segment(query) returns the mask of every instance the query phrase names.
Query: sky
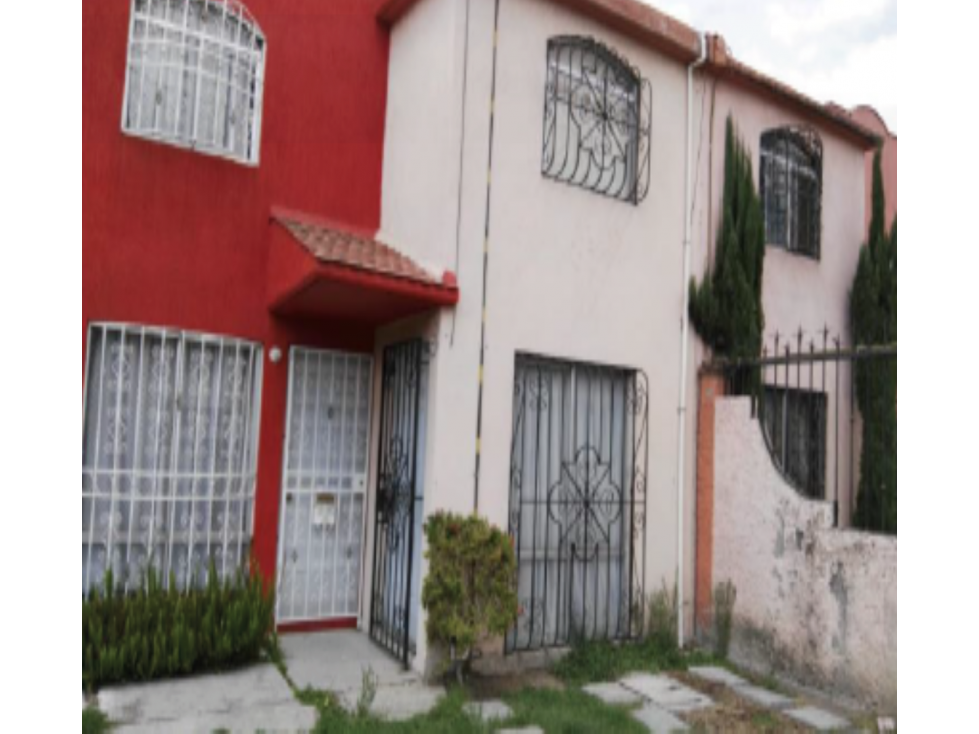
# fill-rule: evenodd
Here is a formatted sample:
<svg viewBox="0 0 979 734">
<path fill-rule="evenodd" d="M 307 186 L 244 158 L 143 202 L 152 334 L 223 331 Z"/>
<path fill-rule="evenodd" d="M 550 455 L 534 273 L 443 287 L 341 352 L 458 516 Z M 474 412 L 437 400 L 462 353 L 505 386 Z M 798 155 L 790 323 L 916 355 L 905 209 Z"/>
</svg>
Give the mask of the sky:
<svg viewBox="0 0 979 734">
<path fill-rule="evenodd" d="M 878 110 L 896 135 L 898 124 L 897 81 L 897 0 L 642 0 L 702 31 L 717 32 L 725 37 L 736 58 L 822 102 L 835 102 L 847 108 L 867 104 Z"/>
</svg>

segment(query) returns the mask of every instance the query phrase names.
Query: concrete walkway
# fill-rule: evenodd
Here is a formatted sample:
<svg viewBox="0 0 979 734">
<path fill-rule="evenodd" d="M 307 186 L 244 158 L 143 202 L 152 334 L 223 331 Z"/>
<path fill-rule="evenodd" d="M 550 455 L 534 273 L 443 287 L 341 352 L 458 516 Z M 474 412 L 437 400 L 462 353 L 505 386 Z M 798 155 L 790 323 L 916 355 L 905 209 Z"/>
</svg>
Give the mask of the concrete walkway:
<svg viewBox="0 0 979 734">
<path fill-rule="evenodd" d="M 269 734 L 292 734 L 309 731 L 315 727 L 317 715 L 313 709 L 301 706 L 276 668 L 269 664 L 230 674 L 104 690 L 98 696 L 99 707 L 117 727 L 114 731 L 124 734 L 160 734 L 176 732 L 191 734 L 210 734 L 219 730 L 247 734 L 263 731 Z"/>
<path fill-rule="evenodd" d="M 817 732 L 835 732 L 846 731 L 851 728 L 851 723 L 832 713 L 816 707 L 802 704 L 798 701 L 755 686 L 723 669 L 715 668 L 692 668 L 690 674 L 707 682 L 726 686 L 731 689 L 735 695 L 763 708 L 782 714 L 792 720 Z"/>
<path fill-rule="evenodd" d="M 264 665 L 229 674 L 103 690 L 98 697 L 99 707 L 122 734 L 152 734 L 171 732 L 210 734 L 218 730 L 244 734 L 253 734 L 258 731 L 274 734 L 295 734 L 312 730 L 317 723 L 317 712 L 298 703 L 287 682 L 273 665 Z M 416 673 L 409 672 L 361 633 L 340 633 L 288 636 L 280 640 L 289 676 L 298 690 L 310 689 L 334 694 L 342 705 L 350 711 L 356 711 L 366 673 L 370 671 L 377 686 L 377 693 L 370 712 L 377 718 L 390 721 L 404 721 L 430 712 L 445 695 L 444 689 L 427 687 Z"/>
<path fill-rule="evenodd" d="M 633 717 L 652 734 L 673 734 L 690 730 L 678 716 L 710 708 L 714 705 L 711 699 L 665 676 L 635 674 L 615 683 L 588 687 L 584 689 L 585 693 L 611 706 L 621 706 L 636 707 Z"/>
<path fill-rule="evenodd" d="M 309 688 L 334 694 L 345 709 L 351 712 L 356 711 L 367 672 L 371 673 L 377 686 L 377 693 L 369 712 L 377 718 L 387 721 L 404 721 L 431 712 L 445 695 L 444 689 L 425 685 L 420 676 L 412 671 L 406 671 L 403 666 L 375 644 L 365 635 L 355 632 L 340 632 L 331 634 L 287 636 L 281 639 L 280 643 L 290 677 L 300 691 Z"/>
<path fill-rule="evenodd" d="M 246 734 L 257 732 L 295 734 L 312 730 L 316 726 L 317 711 L 299 704 L 286 680 L 274 666 L 264 665 L 225 675 L 105 690 L 98 696 L 98 705 L 122 734 L 151 734 L 171 732 L 210 734 L 218 730 Z M 284 637 L 281 643 L 289 676 L 296 688 L 332 693 L 348 711 L 356 711 L 367 673 L 377 688 L 370 714 L 384 721 L 404 721 L 429 713 L 445 695 L 444 689 L 427 686 L 416 673 L 407 670 L 364 636 L 354 632 Z M 684 717 L 715 707 L 711 698 L 666 676 L 636 674 L 614 683 L 586 687 L 583 692 L 611 706 L 632 708 L 634 718 L 653 734 L 672 734 L 689 730 Z M 738 697 L 789 718 L 817 732 L 847 731 L 851 724 L 829 712 L 755 686 L 728 671 L 717 668 L 693 668 L 689 674 L 705 682 L 731 690 Z M 470 705 L 468 712 L 490 724 L 504 725 L 513 714 L 501 701 Z"/>
<path fill-rule="evenodd" d="M 710 698 L 666 676 L 632 675 L 616 683 L 591 686 L 584 689 L 585 693 L 611 706 L 625 706 L 636 709 L 634 716 L 651 734 L 673 734 L 690 730 L 682 718 L 686 715 L 713 708 L 714 703 Z M 812 706 L 802 705 L 798 701 L 755 686 L 728 671 L 718 668 L 693 668 L 689 674 L 706 682 L 731 689 L 735 695 L 759 707 L 782 715 L 817 732 L 836 732 L 850 730 L 850 723 L 834 714 Z"/>
</svg>

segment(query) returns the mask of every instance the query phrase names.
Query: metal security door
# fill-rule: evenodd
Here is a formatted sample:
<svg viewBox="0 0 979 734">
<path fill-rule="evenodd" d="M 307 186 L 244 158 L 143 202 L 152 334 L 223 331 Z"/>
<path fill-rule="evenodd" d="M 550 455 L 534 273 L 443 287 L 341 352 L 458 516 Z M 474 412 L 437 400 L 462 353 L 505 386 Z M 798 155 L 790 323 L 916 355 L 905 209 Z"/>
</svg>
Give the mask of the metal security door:
<svg viewBox="0 0 979 734">
<path fill-rule="evenodd" d="M 358 618 L 360 609 L 366 490 L 367 483 L 372 363 L 371 357 L 295 348 L 292 352 L 289 388 L 289 410 L 283 480 L 281 526 L 279 542 L 277 621 L 284 624 Z"/>
<path fill-rule="evenodd" d="M 380 443 L 380 471 L 378 475 L 371 638 L 408 666 L 411 652 L 411 635 L 413 584 L 414 557 L 419 545 L 416 535 L 416 517 L 421 517 L 417 487 L 420 424 L 422 420 L 423 342 L 414 341 L 387 348 L 384 354 Z"/>
</svg>

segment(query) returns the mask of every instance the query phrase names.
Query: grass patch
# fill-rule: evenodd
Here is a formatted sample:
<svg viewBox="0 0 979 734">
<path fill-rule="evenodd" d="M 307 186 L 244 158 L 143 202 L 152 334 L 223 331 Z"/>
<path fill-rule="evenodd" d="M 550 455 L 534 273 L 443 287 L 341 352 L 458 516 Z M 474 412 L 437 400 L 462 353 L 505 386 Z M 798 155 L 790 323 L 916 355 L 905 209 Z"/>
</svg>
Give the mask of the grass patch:
<svg viewBox="0 0 979 734">
<path fill-rule="evenodd" d="M 468 715 L 463 709 L 469 700 L 464 690 L 452 691 L 431 714 L 402 723 L 386 723 L 370 717 L 347 714 L 327 697 L 320 699 L 320 720 L 313 734 L 491 734 L 502 729 L 516 729 L 533 726 L 539 727 L 549 734 L 604 734 L 608 732 L 619 734 L 642 734 L 646 729 L 634 721 L 628 709 L 609 707 L 577 691 L 560 692 L 550 691 L 526 691 L 503 699 L 514 710 L 514 717 L 508 721 L 489 726 Z"/>
<path fill-rule="evenodd" d="M 684 671 L 692 666 L 711 665 L 717 663 L 712 656 L 701 653 L 684 653 L 673 646 L 654 639 L 631 644 L 589 643 L 577 647 L 555 667 L 554 674 L 568 685 L 579 687 L 593 683 L 602 683 L 616 681 L 631 673 L 656 673 Z"/>
<path fill-rule="evenodd" d="M 320 720 L 313 734 L 489 734 L 491 730 L 479 722 L 467 716 L 463 709 L 468 700 L 464 692 L 456 691 L 449 695 L 430 714 L 402 723 L 388 723 L 364 716 L 353 716 L 343 711 L 336 703 L 332 702 L 320 707 Z M 326 697 L 322 700 L 330 700 Z"/>
<path fill-rule="evenodd" d="M 570 691 L 562 693 L 550 691 L 527 691 L 505 700 L 513 708 L 515 717 L 507 723 L 507 728 L 520 728 L 536 726 L 542 729 L 548 734 L 604 734 L 611 731 L 617 734 L 643 734 L 647 729 L 633 719 L 629 709 L 610 707 L 578 691 Z"/>
<path fill-rule="evenodd" d="M 82 730 L 83 734 L 105 734 L 111 730 L 111 726 L 107 717 L 101 712 L 96 709 L 85 709 L 83 712 L 83 723 Z"/>
</svg>

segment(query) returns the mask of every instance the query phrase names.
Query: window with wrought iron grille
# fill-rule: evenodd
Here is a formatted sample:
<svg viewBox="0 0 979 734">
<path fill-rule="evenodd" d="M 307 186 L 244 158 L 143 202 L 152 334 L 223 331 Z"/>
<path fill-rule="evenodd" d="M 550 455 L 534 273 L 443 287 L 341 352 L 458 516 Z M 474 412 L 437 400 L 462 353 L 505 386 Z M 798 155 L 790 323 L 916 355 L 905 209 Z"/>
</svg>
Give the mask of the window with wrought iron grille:
<svg viewBox="0 0 979 734">
<path fill-rule="evenodd" d="M 826 500 L 826 469 L 827 397 L 824 393 L 796 390 L 779 389 L 768 387 L 765 392 L 763 423 L 775 459 L 785 476 L 809 499 Z"/>
<path fill-rule="evenodd" d="M 548 47 L 544 134 L 543 173 L 545 177 L 637 205 L 648 194 L 650 167 L 650 140 L 652 97 L 651 87 L 635 69 L 613 51 L 592 39 L 572 37 L 563 37 L 550 40 Z"/>
<path fill-rule="evenodd" d="M 518 625 L 507 639 L 506 650 L 510 653 L 567 646 L 577 640 L 626 640 L 638 635 L 644 627 L 647 428 L 648 424 L 648 385 L 644 374 L 634 371 L 520 355 L 517 359 L 511 477 L 510 529 L 518 559 L 518 591 L 521 608 Z"/>
<path fill-rule="evenodd" d="M 761 139 L 761 192 L 765 217 L 767 243 L 817 260 L 821 258 L 823 152 L 821 140 L 815 132 L 807 129 L 785 128 L 768 132 Z"/>
<path fill-rule="evenodd" d="M 152 566 L 168 585 L 171 573 L 180 589 L 205 582 L 211 563 L 223 578 L 246 566 L 250 555 L 256 475 L 262 352 L 260 346 L 237 340 L 143 327 L 94 325 L 89 333 L 83 421 L 82 522 L 83 597 L 111 570 L 117 582 L 133 589 Z"/>
<path fill-rule="evenodd" d="M 259 160 L 266 41 L 258 25 L 245 8 L 233 0 L 133 0 L 122 127 L 126 133 L 230 159 L 248 165 L 257 165 Z"/>
</svg>

